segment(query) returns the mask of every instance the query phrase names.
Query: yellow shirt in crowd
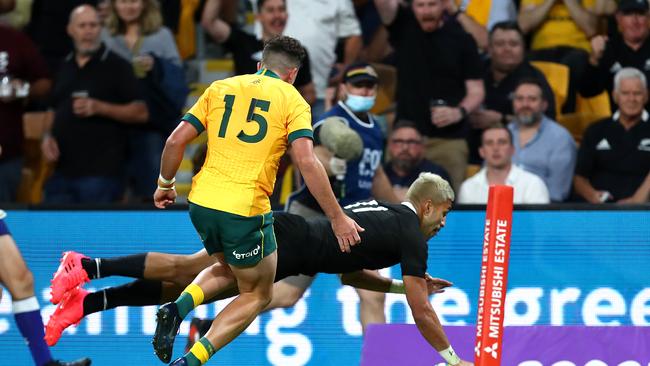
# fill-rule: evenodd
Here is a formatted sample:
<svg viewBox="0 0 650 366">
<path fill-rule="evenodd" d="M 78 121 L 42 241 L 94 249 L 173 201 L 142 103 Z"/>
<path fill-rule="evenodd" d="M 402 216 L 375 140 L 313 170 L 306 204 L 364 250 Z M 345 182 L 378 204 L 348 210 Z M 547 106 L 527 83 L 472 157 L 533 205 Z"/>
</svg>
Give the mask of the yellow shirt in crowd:
<svg viewBox="0 0 650 366">
<path fill-rule="evenodd" d="M 261 70 L 256 74 L 237 76 L 213 82 L 183 118 L 201 132 L 206 131 L 208 135 L 207 157 L 201 171 L 193 178 L 191 191 L 188 198 L 190 202 L 205 207 L 247 217 L 267 213 L 271 210 L 269 196 L 272 192 L 280 159 L 292 141 L 301 137 L 313 137 L 310 106 L 292 85 L 281 80 L 271 70 Z"/>
<path fill-rule="evenodd" d="M 560 0 L 558 0 L 552 7 L 547 15 L 547 17 L 533 33 L 531 49 L 536 50 L 564 46 L 579 48 L 591 52 L 589 40 L 586 35 L 573 20 L 566 5 Z M 531 5 L 540 6 L 545 0 L 522 0 L 520 5 L 522 10 Z M 595 0 L 581 0 L 580 2 L 583 8 L 590 9 L 594 6 Z"/>
</svg>

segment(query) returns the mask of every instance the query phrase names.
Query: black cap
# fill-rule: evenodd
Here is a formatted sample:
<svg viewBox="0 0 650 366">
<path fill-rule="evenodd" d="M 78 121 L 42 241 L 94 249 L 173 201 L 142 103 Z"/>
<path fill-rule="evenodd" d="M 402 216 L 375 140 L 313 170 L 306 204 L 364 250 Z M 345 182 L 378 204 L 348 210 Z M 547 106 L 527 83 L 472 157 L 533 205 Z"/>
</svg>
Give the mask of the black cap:
<svg viewBox="0 0 650 366">
<path fill-rule="evenodd" d="M 354 63 L 347 67 L 344 72 L 343 81 L 345 83 L 352 83 L 352 84 L 364 81 L 375 83 L 379 82 L 378 81 L 378 75 L 376 71 L 370 64 L 366 63 Z"/>
<path fill-rule="evenodd" d="M 620 0 L 618 7 L 618 12 L 644 12 L 644 13 L 649 11 L 649 5 L 647 0 Z"/>
</svg>

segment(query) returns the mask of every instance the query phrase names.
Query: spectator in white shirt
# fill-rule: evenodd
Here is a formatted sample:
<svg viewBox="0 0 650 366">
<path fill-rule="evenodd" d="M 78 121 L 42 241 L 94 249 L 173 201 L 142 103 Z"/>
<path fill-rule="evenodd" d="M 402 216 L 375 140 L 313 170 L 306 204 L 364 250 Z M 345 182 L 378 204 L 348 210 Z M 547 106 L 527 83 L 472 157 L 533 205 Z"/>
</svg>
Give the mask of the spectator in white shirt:
<svg viewBox="0 0 650 366">
<path fill-rule="evenodd" d="M 325 103 L 326 91 L 333 67 L 337 67 L 338 71 L 334 79 L 340 79 L 343 71 L 348 65 L 356 61 L 362 48 L 361 29 L 351 0 L 291 0 L 286 3 L 289 16 L 284 34 L 298 39 L 309 53 L 313 80 L 316 87 L 316 103 L 312 105 L 312 114 L 316 121 L 325 111 Z M 335 50 L 339 39 L 344 39 L 344 48 L 343 65 L 335 65 L 336 57 Z"/>
<path fill-rule="evenodd" d="M 550 202 L 548 190 L 541 178 L 512 164 L 512 158 L 515 151 L 512 134 L 507 128 L 501 125 L 495 125 L 484 130 L 482 136 L 479 152 L 485 163 L 483 168 L 475 175 L 463 182 L 460 189 L 458 203 L 471 204 L 483 204 L 487 202 L 489 186 L 494 185 L 508 185 L 514 187 L 514 204 L 545 204 Z"/>
</svg>

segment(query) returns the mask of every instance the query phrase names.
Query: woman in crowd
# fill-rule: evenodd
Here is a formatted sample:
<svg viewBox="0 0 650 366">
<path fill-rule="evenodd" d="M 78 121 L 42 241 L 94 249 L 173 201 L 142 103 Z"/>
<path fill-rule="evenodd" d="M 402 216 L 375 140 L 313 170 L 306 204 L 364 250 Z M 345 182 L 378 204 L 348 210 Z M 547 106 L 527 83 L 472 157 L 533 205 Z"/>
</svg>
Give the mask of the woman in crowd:
<svg viewBox="0 0 650 366">
<path fill-rule="evenodd" d="M 155 188 L 160 159 L 165 139 L 180 115 L 187 94 L 184 76 L 178 51 L 171 31 L 163 25 L 161 13 L 157 0 L 110 0 L 110 12 L 106 21 L 106 27 L 103 33 L 103 40 L 108 47 L 133 64 L 134 71 L 140 82 L 142 96 L 146 102 L 149 110 L 150 120 L 145 126 L 133 127 L 130 136 L 130 158 L 128 170 L 128 179 L 131 184 L 131 196 L 136 200 L 149 200 Z"/>
</svg>

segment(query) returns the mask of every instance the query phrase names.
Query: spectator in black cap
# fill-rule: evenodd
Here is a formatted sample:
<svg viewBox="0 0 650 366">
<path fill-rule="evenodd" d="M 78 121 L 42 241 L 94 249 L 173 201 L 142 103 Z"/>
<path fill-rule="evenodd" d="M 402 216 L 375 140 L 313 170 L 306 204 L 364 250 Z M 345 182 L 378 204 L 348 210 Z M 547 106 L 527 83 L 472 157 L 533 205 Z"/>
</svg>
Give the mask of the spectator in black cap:
<svg viewBox="0 0 650 366">
<path fill-rule="evenodd" d="M 383 157 L 384 143 L 385 138 L 379 125 L 369 111 L 374 105 L 377 92 L 378 76 L 374 68 L 367 63 L 355 63 L 346 68 L 343 75 L 343 82 L 339 87 L 339 101 L 328 111 L 323 115 L 319 117 L 314 125 L 315 144 L 319 145 L 320 141 L 318 137 L 321 125 L 328 119 L 337 118 L 345 123 L 361 137 L 364 149 L 363 154 L 359 159 L 343 162 L 335 156 L 322 145 L 316 147 L 317 154 L 331 176 L 344 175 L 344 189 L 339 200 L 342 206 L 373 197 L 384 200 L 395 201 L 390 184 L 380 163 Z M 292 197 L 287 207 L 293 212 L 293 206 L 303 206 L 315 212 L 308 212 L 312 214 L 320 213 L 319 206 L 307 190 Z"/>
<path fill-rule="evenodd" d="M 620 32 L 620 37 L 595 36 L 591 41 L 592 50 L 588 72 L 589 76 L 583 80 L 580 91 L 582 95 L 588 97 L 597 95 L 606 89 L 612 97 L 614 75 L 623 68 L 632 67 L 642 71 L 648 80 L 650 77 L 650 43 L 648 39 L 650 34 L 649 21 L 649 5 L 647 0 L 621 0 L 615 16 L 617 25 Z M 615 104 L 612 98 L 612 107 Z M 650 104 L 646 104 L 647 110 Z"/>
<path fill-rule="evenodd" d="M 319 118 L 314 125 L 315 151 L 328 173 L 339 202 L 342 206 L 372 198 L 397 203 L 397 199 L 381 164 L 384 150 L 384 135 L 377 122 L 369 112 L 373 106 L 377 92 L 378 76 L 374 68 L 367 63 L 357 63 L 349 66 L 343 72 L 343 82 L 339 87 L 339 96 L 341 100 L 332 108 Z M 338 119 L 346 124 L 360 136 L 363 142 L 363 154 L 357 159 L 345 161 L 335 156 L 332 152 L 320 144 L 319 134 L 321 126 L 333 118 Z M 301 298 L 303 293 L 313 280 L 313 277 L 301 275 L 285 279 L 274 287 L 274 292 L 281 303 L 268 306 L 291 306 Z M 357 290 L 360 298 L 360 316 L 363 327 L 371 323 L 384 323 L 384 294 L 365 290 Z M 289 212 L 307 217 L 322 216 L 322 211 L 307 189 L 303 187 L 290 197 L 287 206 Z"/>
<path fill-rule="evenodd" d="M 426 158 L 442 166 L 449 174 L 454 188 L 458 188 L 463 180 L 466 170 L 468 155 L 468 147 L 465 139 L 467 134 L 467 115 L 479 107 L 484 97 L 484 89 L 481 77 L 482 67 L 474 39 L 454 22 L 447 22 L 444 18 L 446 2 L 442 0 L 413 0 L 410 6 L 403 6 L 399 0 L 374 0 L 382 20 L 389 30 L 389 39 L 396 51 L 398 76 L 397 93 L 397 118 L 414 121 L 425 138 Z"/>
</svg>

